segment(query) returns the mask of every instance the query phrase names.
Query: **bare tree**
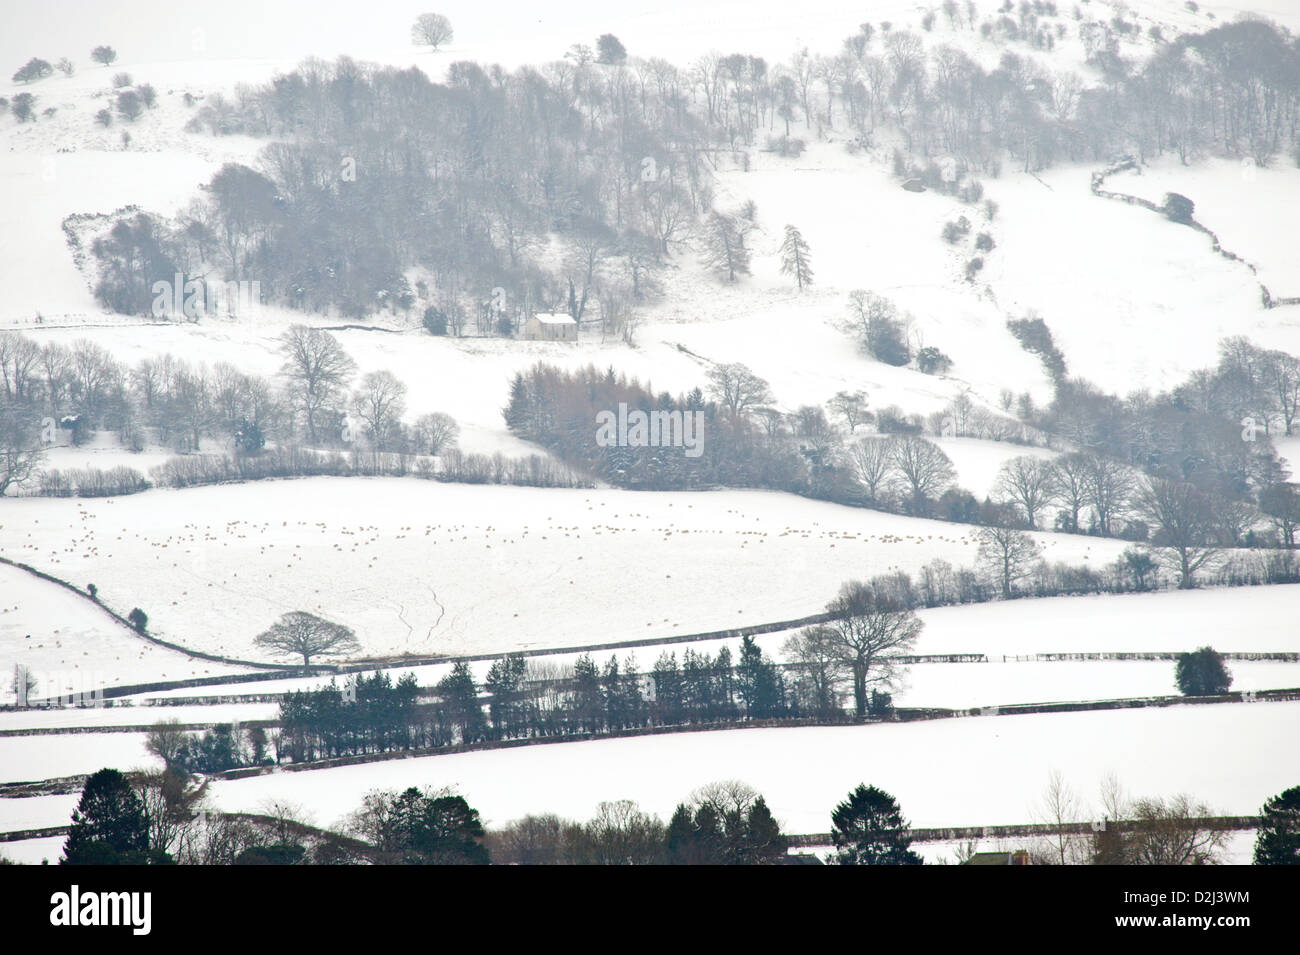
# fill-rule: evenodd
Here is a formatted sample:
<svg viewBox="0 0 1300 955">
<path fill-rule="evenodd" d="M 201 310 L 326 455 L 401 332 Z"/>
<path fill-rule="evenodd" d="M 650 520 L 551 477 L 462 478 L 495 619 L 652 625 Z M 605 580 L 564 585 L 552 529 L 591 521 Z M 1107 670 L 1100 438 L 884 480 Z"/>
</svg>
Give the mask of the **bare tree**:
<svg viewBox="0 0 1300 955">
<path fill-rule="evenodd" d="M 417 18 L 411 29 L 412 42 L 417 45 L 427 45 L 436 50 L 440 46 L 451 41 L 454 35 L 453 27 L 450 21 L 445 15 L 434 13 L 424 13 Z"/>
<path fill-rule="evenodd" d="M 1086 499 L 1095 512 L 1099 532 L 1104 536 L 1112 536 L 1112 523 L 1122 516 L 1135 486 L 1131 470 L 1119 462 L 1102 454 L 1091 453 L 1086 456 L 1084 475 Z"/>
<path fill-rule="evenodd" d="M 1123 833 L 1124 863 L 1132 865 L 1207 865 L 1222 864 L 1227 842 L 1227 832 L 1210 828 L 1201 820 L 1214 815 L 1210 808 L 1181 793 L 1167 800 L 1156 798 L 1139 799 L 1132 806 L 1133 827 Z"/>
<path fill-rule="evenodd" d="M 1297 528 L 1300 527 L 1300 484 L 1292 483 L 1279 483 L 1260 492 L 1259 501 L 1261 511 L 1271 519 L 1285 548 L 1295 549 L 1296 545 Z"/>
<path fill-rule="evenodd" d="M 849 451 L 855 474 L 871 501 L 879 501 L 889 494 L 893 480 L 893 460 L 890 439 L 874 438 L 864 438 L 851 445 Z"/>
<path fill-rule="evenodd" d="M 460 430 L 456 420 L 446 413 L 436 412 L 420 416 L 415 422 L 413 430 L 418 452 L 431 455 L 439 455 L 446 449 L 455 447 Z"/>
<path fill-rule="evenodd" d="M 924 625 L 913 612 L 893 598 L 879 593 L 871 584 L 855 581 L 844 584 L 839 594 L 826 608 L 834 617 L 826 625 L 830 643 L 841 671 L 851 677 L 857 716 L 865 715 L 867 706 L 867 689 L 870 684 L 892 685 L 901 673 L 902 665 L 898 658 L 910 653 Z"/>
<path fill-rule="evenodd" d="M 356 366 L 334 337 L 327 332 L 301 325 L 293 325 L 281 336 L 281 351 L 287 358 L 281 372 L 288 379 L 292 398 L 304 414 L 311 443 L 317 443 L 317 416 L 340 395 L 355 372 Z"/>
<path fill-rule="evenodd" d="M 995 526 L 982 527 L 976 536 L 979 543 L 978 558 L 992 578 L 1000 584 L 1004 600 L 1012 598 L 1015 584 L 1028 575 L 1041 556 L 1041 549 L 1033 537 L 1026 532 L 1012 528 Z"/>
<path fill-rule="evenodd" d="M 352 403 L 353 411 L 363 422 L 373 448 L 377 451 L 386 449 L 405 412 L 406 386 L 389 371 L 382 370 L 368 373 L 362 377 L 360 388 L 354 393 Z"/>
<path fill-rule="evenodd" d="M 266 631 L 255 637 L 254 644 L 263 649 L 277 653 L 302 655 L 304 666 L 309 666 L 313 656 L 324 654 L 340 654 L 360 651 L 361 646 L 351 629 L 303 611 L 294 611 L 282 615 L 279 620 Z"/>
<path fill-rule="evenodd" d="M 1043 793 L 1037 814 L 1044 823 L 1053 827 L 1055 831 L 1047 840 L 1049 847 L 1048 855 L 1053 864 L 1070 865 L 1084 864 L 1089 859 L 1088 837 L 1065 831 L 1068 825 L 1082 821 L 1084 811 L 1079 798 L 1057 770 L 1050 772 L 1048 784 Z"/>
<path fill-rule="evenodd" d="M 11 486 L 20 485 L 31 477 L 40 465 L 45 452 L 36 423 L 18 404 L 0 400 L 0 496 L 4 495 Z"/>
<path fill-rule="evenodd" d="M 871 416 L 868 410 L 868 401 L 866 393 L 862 391 L 849 392 L 839 391 L 828 401 L 828 406 L 832 413 L 840 417 L 849 428 L 850 435 L 854 435 L 857 425 L 865 423 Z"/>
<path fill-rule="evenodd" d="M 150 851 L 162 852 L 175 857 L 179 849 L 187 840 L 189 830 L 198 824 L 196 808 L 203 799 L 206 785 L 198 786 L 182 774 L 169 770 L 133 775 L 132 783 L 143 804 L 148 834 L 148 847 Z"/>
<path fill-rule="evenodd" d="M 929 500 L 940 495 L 955 479 L 955 470 L 949 458 L 940 448 L 924 438 L 910 435 L 890 440 L 891 459 L 895 469 L 910 490 L 914 510 L 918 513 L 923 513 Z"/>
<path fill-rule="evenodd" d="M 1066 531 L 1075 532 L 1079 530 L 1079 514 L 1087 502 L 1088 474 L 1087 458 L 1083 453 L 1075 452 L 1063 456 L 1051 464 L 1051 499 L 1066 515 Z"/>
<path fill-rule="evenodd" d="M 1194 588 L 1196 572 L 1215 560 L 1220 553 L 1219 538 L 1222 523 L 1216 517 L 1213 498 L 1190 483 L 1171 481 L 1159 478 L 1147 478 L 1138 496 L 1138 507 L 1153 529 L 1151 544 L 1159 548 L 1164 562 L 1179 574 L 1179 589 Z"/>
<path fill-rule="evenodd" d="M 1051 496 L 1055 475 L 1051 464 L 1035 456 L 1024 455 L 1013 458 L 1002 465 L 995 488 L 1003 498 L 1015 504 L 1024 512 L 1029 528 L 1036 528 L 1038 515 Z"/>
<path fill-rule="evenodd" d="M 188 735 L 182 728 L 179 720 L 172 718 L 156 722 L 146 736 L 145 747 L 147 751 L 161 759 L 167 768 L 175 765 L 178 757 L 188 741 Z"/>
<path fill-rule="evenodd" d="M 774 399 L 768 383 L 743 364 L 733 363 L 713 366 L 707 374 L 710 384 L 710 393 L 728 412 L 733 419 L 744 417 L 750 410 L 771 403 Z"/>
<path fill-rule="evenodd" d="M 823 715 L 835 712 L 839 706 L 839 689 L 843 675 L 839 667 L 834 634 L 827 626 L 806 627 L 787 640 L 782 647 L 783 654 L 795 667 L 794 691 L 804 711 Z"/>
</svg>

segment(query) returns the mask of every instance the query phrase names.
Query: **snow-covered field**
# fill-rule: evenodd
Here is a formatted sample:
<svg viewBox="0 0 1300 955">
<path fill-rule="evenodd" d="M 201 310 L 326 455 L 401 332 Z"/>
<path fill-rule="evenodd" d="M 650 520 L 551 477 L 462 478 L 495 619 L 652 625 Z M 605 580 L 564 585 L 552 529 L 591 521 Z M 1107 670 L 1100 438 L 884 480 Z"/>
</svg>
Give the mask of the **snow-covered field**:
<svg viewBox="0 0 1300 955">
<path fill-rule="evenodd" d="M 162 768 L 162 762 L 148 753 L 144 745 L 145 735 L 136 733 L 85 733 L 58 737 L 36 735 L 0 738 L 0 782 L 30 781 L 89 773 L 105 766 L 126 769 L 141 768 Z M 0 799 L 0 812 L 7 812 L 10 805 L 23 805 L 23 799 Z M 22 825 L 6 824 L 7 829 L 26 828 Z"/>
<path fill-rule="evenodd" d="M 3 528 L 13 557 L 66 579 L 96 583 L 100 598 L 123 613 L 138 605 L 149 614 L 151 632 L 196 650 L 257 659 L 251 639 L 284 612 L 300 609 L 325 615 L 356 629 L 367 654 L 473 653 L 667 636 L 800 617 L 820 611 L 845 581 L 900 569 L 910 571 L 939 556 L 959 566 L 974 563 L 977 548 L 971 528 L 834 505 L 771 492 L 639 493 L 446 485 L 409 479 L 330 479 L 324 478 L 152 492 L 112 500 L 22 499 L 5 502 Z M 1068 535 L 1040 534 L 1047 559 L 1100 565 L 1116 559 L 1124 542 Z M 23 605 L 22 587 L 5 595 L 0 605 Z"/>
<path fill-rule="evenodd" d="M 369 789 L 455 785 L 482 813 L 486 825 L 498 825 L 528 813 L 553 812 L 582 819 L 592 815 L 601 800 L 629 798 L 665 818 L 695 787 L 714 780 L 740 778 L 762 793 L 788 832 L 827 832 L 831 808 L 859 781 L 878 785 L 896 795 L 913 825 L 925 827 L 1010 824 L 1030 821 L 1050 772 L 1056 768 L 1077 790 L 1091 794 L 1112 770 L 1132 795 L 1189 793 L 1227 814 L 1253 814 L 1268 796 L 1294 784 L 1300 761 L 1294 743 L 1300 728 L 1300 703 L 1257 703 L 1024 716 L 975 717 L 959 720 L 837 728 L 750 729 L 541 746 L 414 759 L 213 783 L 214 803 L 226 810 L 252 809 L 272 796 L 305 806 L 321 825 L 335 822 L 355 808 Z"/>
<path fill-rule="evenodd" d="M 86 600 L 17 568 L 0 565 L 0 662 L 7 677 L 0 686 L 0 702 L 13 702 L 14 694 L 8 675 L 16 664 L 25 665 L 39 681 L 34 696 L 92 691 L 97 687 L 119 684 L 182 679 L 238 672 L 238 668 L 200 659 L 148 643 Z"/>
<path fill-rule="evenodd" d="M 705 274 L 693 249 L 673 253 L 631 345 L 586 333 L 581 345 L 429 336 L 411 318 L 375 317 L 399 332 L 336 331 L 361 373 L 386 368 L 407 384 L 409 417 L 440 410 L 456 417 L 467 452 L 540 453 L 506 431 L 501 413 L 513 375 L 534 363 L 609 366 L 673 394 L 701 385 L 713 363 L 743 361 L 771 383 L 779 410 L 824 403 L 838 391 L 865 391 L 870 405 L 929 415 L 964 391 L 992 410 L 1004 389 L 1049 401 L 1051 382 L 1004 327 L 1008 315 L 1042 314 L 1073 373 L 1117 394 L 1166 388 L 1215 361 L 1218 340 L 1230 334 L 1300 353 L 1300 306 L 1263 310 L 1251 270 L 1214 254 L 1206 237 L 1148 211 L 1090 195 L 1091 163 L 983 178 L 997 217 L 938 194 L 904 192 L 890 173 L 888 136 L 866 151 L 849 151 L 842 127 L 823 140 L 797 123 L 810 148 L 797 160 L 753 150 L 746 168 L 721 155 L 716 183 L 719 208 L 757 202 L 752 276 L 725 288 Z M 843 582 L 944 559 L 964 567 L 975 561 L 973 529 L 753 491 L 666 494 L 456 486 L 411 480 L 315 479 L 148 493 L 103 501 L 7 499 L 0 502 L 0 552 L 97 592 L 114 611 L 147 610 L 151 632 L 196 650 L 262 660 L 251 639 L 286 610 L 312 610 L 355 628 L 368 655 L 496 652 L 677 635 L 802 616 L 819 611 Z M 636 56 L 662 56 L 684 67 L 720 45 L 782 62 L 801 48 L 833 55 L 862 21 L 914 28 L 925 8 L 910 0 L 881 0 L 858 10 L 837 0 L 601 3 L 443 5 L 457 37 L 437 54 L 406 41 L 418 4 L 392 0 L 357 13 L 337 0 L 272 4 L 230 0 L 215 17 L 161 0 L 72 8 L 56 0 L 7 12 L 0 63 L 72 56 L 78 72 L 0 91 L 38 96 L 35 123 L 0 116 L 0 326 L 64 344 L 88 337 L 128 364 L 164 353 L 271 377 L 281 368 L 278 340 L 289 322 L 337 323 L 268 306 L 251 320 L 163 326 L 103 313 L 59 228 L 70 213 L 109 213 L 127 204 L 171 216 L 227 161 L 253 163 L 266 141 L 183 132 L 194 110 L 183 101 L 266 80 L 312 54 L 418 67 L 437 79 L 458 59 L 513 66 L 544 63 L 608 30 Z M 272 796 L 304 805 L 321 824 L 336 823 L 370 788 L 457 784 L 491 826 L 532 811 L 588 817 L 601 799 L 632 798 L 663 817 L 700 783 L 736 776 L 760 789 L 788 831 L 825 831 L 831 807 L 861 780 L 889 788 L 918 827 L 1028 822 L 1051 769 L 1087 792 L 1113 770 L 1135 796 L 1187 792 L 1225 813 L 1251 813 L 1300 774 L 1300 702 L 969 719 L 849 728 L 743 730 L 520 748 L 273 775 L 213 786 L 222 809 L 255 809 Z M 894 698 L 900 706 L 967 707 L 1173 693 L 1171 662 L 1002 662 L 1001 657 L 1055 651 L 1300 651 L 1300 586 L 1007 602 L 923 611 L 918 653 L 987 653 L 993 663 L 916 665 Z M 10 702 L 9 666 L 26 664 L 46 692 L 241 672 L 146 643 L 85 599 L 16 569 L 0 565 L 0 702 Z M 1107 186 L 1155 199 L 1177 190 L 1279 297 L 1300 295 L 1300 170 L 1282 157 L 1267 170 L 1226 161 L 1160 162 Z M 0 737 L 0 782 L 156 765 L 139 733 Z M 853 289 L 872 289 L 911 313 L 913 346 L 935 345 L 954 360 L 950 372 L 935 377 L 865 359 L 841 325 Z M 248 720 L 275 716 L 274 703 L 0 712 L 0 729 Z M 1085 17 L 1201 31 L 1247 10 L 1300 28 L 1295 0 L 1091 2 Z M 940 439 L 964 486 L 983 499 L 1008 457 L 1049 451 L 968 439 Z M 133 455 L 102 434 L 86 447 L 52 449 L 45 467 L 153 467 L 169 454 L 157 446 Z M 128 127 L 95 125 L 117 71 L 156 86 L 159 105 Z M 76 795 L 0 800 L 0 831 L 67 823 Z M 1127 546 L 1119 541 L 1039 533 L 1048 560 L 1103 566 Z M 997 241 L 976 283 L 962 275 L 968 253 L 939 239 L 943 224 L 962 214 Z M 778 246 L 786 223 L 798 225 L 815 254 L 816 285 L 799 293 L 779 270 Z M 1236 690 L 1300 686 L 1300 663 L 1233 663 Z M 1006 49 L 939 18 L 925 45 L 952 44 L 991 68 Z M 181 689 L 139 697 L 272 692 L 326 682 L 320 678 Z M 1016 54 L 1088 71 L 1066 6 L 1070 31 L 1051 55 L 1015 43 Z M 61 840 L 0 845 L 21 862 L 58 857 Z M 85 50 L 112 41 L 123 58 L 109 70 L 86 61 Z M 1300 437 L 1277 442 L 1283 458 L 1300 468 Z M 1138 58 L 1152 49 L 1139 32 L 1120 52 Z M 1234 862 L 1250 855 L 1245 834 L 1232 837 Z M 445 667 L 420 667 L 420 683 L 435 683 Z M 775 657 L 788 633 L 759 638 Z M 660 649 L 637 652 L 647 668 Z"/>
</svg>

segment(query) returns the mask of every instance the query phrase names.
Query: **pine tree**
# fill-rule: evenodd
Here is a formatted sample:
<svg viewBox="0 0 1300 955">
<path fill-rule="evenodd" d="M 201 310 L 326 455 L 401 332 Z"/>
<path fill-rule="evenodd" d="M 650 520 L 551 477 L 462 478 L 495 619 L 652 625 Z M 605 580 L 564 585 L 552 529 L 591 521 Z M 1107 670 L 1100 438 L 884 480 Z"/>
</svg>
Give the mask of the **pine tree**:
<svg viewBox="0 0 1300 955">
<path fill-rule="evenodd" d="M 457 662 L 450 673 L 437 683 L 438 693 L 443 697 L 453 721 L 459 728 L 462 743 L 476 742 L 484 737 L 486 730 L 486 721 L 479 701 L 473 675 L 468 664 L 463 660 Z"/>
<path fill-rule="evenodd" d="M 1255 865 L 1300 865 L 1300 787 L 1292 787 L 1266 801 L 1261 811 L 1262 819 L 1256 841 L 1253 860 Z"/>
<path fill-rule="evenodd" d="M 847 865 L 919 865 L 923 860 L 909 848 L 911 841 L 906 820 L 893 796 L 873 786 L 860 785 L 849 796 L 848 800 L 836 806 L 832 814 L 832 838 L 837 851 L 837 862 Z"/>
<path fill-rule="evenodd" d="M 748 863 L 753 864 L 772 864 L 778 862 L 788 854 L 789 840 L 781 831 L 779 825 L 771 813 L 763 797 L 759 796 L 749 811 L 747 823 L 748 835 L 747 845 Z"/>
<path fill-rule="evenodd" d="M 164 856 L 150 858 L 148 846 L 148 825 L 143 802 L 122 773 L 115 769 L 105 768 L 91 775 L 87 780 L 77 807 L 73 814 L 61 864 L 68 865 L 137 865 L 149 862 L 166 862 L 171 860 Z"/>
<path fill-rule="evenodd" d="M 786 225 L 784 239 L 780 249 L 782 262 L 781 269 L 782 274 L 794 275 L 800 291 L 814 283 L 809 248 L 798 229 L 792 225 Z"/>
</svg>

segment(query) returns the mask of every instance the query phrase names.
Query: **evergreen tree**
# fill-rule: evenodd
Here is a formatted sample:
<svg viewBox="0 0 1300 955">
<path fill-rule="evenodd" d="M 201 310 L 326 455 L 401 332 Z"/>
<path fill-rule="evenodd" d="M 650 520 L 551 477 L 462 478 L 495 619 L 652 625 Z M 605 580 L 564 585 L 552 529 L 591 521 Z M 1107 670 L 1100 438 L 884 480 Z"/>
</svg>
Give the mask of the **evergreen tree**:
<svg viewBox="0 0 1300 955">
<path fill-rule="evenodd" d="M 780 250 L 781 256 L 781 273 L 794 276 L 800 291 L 814 282 L 809 248 L 798 229 L 792 225 L 787 225 Z"/>
<path fill-rule="evenodd" d="M 750 718 L 761 718 L 779 715 L 783 708 L 784 689 L 780 676 L 771 662 L 764 659 L 762 652 L 752 636 L 743 637 L 738 678 L 738 688 Z"/>
<path fill-rule="evenodd" d="M 1300 865 L 1300 787 L 1292 787 L 1266 801 L 1261 811 L 1262 819 L 1255 846 L 1253 863 L 1257 865 Z"/>
<path fill-rule="evenodd" d="M 574 691 L 573 708 L 578 730 L 591 733 L 598 732 L 602 728 L 604 704 L 599 669 L 588 653 L 575 660 L 574 669 Z"/>
<path fill-rule="evenodd" d="M 379 814 L 382 820 L 376 842 L 387 861 L 403 864 L 442 865 L 484 865 L 489 863 L 489 854 L 482 842 L 485 832 L 477 812 L 460 796 L 434 796 L 412 787 L 397 795 L 386 797 L 387 804 Z"/>
<path fill-rule="evenodd" d="M 1180 654 L 1176 664 L 1176 681 L 1178 688 L 1184 695 L 1191 696 L 1216 695 L 1226 693 L 1231 685 L 1232 677 L 1221 655 L 1209 646 L 1200 648 L 1193 652 Z"/>
<path fill-rule="evenodd" d="M 908 826 L 894 797 L 878 788 L 860 785 L 832 813 L 832 835 L 839 863 L 847 865 L 918 865 L 923 862 L 918 855 L 910 850 Z"/>
<path fill-rule="evenodd" d="M 143 802 L 122 773 L 115 769 L 105 768 L 91 775 L 87 780 L 77 807 L 73 814 L 61 864 L 68 865 L 134 865 L 171 862 L 170 858 L 160 853 L 151 856 L 148 847 L 148 825 Z"/>
<path fill-rule="evenodd" d="M 453 667 L 452 671 L 437 684 L 438 691 L 446 703 L 451 718 L 460 730 L 461 742 L 466 743 L 476 742 L 484 737 L 486 729 L 484 716 L 471 670 L 465 661 L 458 661 Z"/>
<path fill-rule="evenodd" d="M 749 811 L 747 822 L 748 837 L 747 842 L 747 860 L 752 864 L 772 864 L 778 862 L 787 855 L 789 847 L 789 839 L 782 833 L 779 825 L 771 813 L 763 797 L 759 796 Z"/>
<path fill-rule="evenodd" d="M 734 282 L 738 275 L 750 273 L 750 251 L 745 248 L 743 232 L 736 217 L 714 211 L 709 214 L 704 231 L 704 265 L 728 282 Z"/>
</svg>

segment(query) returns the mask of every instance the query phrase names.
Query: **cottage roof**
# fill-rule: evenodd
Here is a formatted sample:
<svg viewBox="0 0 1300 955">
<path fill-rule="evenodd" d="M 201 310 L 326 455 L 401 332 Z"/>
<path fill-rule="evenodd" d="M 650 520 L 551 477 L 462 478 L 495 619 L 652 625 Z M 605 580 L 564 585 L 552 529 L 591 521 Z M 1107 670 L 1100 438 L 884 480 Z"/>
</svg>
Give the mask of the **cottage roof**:
<svg viewBox="0 0 1300 955">
<path fill-rule="evenodd" d="M 576 321 L 569 315 L 556 313 L 538 313 L 533 317 L 540 323 L 546 325 L 576 325 Z"/>
</svg>

